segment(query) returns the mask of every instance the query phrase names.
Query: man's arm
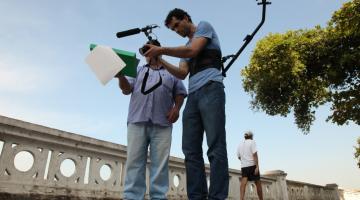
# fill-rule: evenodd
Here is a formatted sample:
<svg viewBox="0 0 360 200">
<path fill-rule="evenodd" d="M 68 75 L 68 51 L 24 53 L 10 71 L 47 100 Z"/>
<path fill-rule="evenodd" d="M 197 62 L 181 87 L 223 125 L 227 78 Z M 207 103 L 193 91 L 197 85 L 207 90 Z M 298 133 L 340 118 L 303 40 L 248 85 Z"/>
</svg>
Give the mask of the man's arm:
<svg viewBox="0 0 360 200">
<path fill-rule="evenodd" d="M 259 166 L 258 155 L 256 151 L 253 155 L 253 158 L 255 162 L 256 168 L 255 169 L 255 173 L 254 171 L 255 175 L 259 174 Z"/>
<path fill-rule="evenodd" d="M 200 52 L 206 45 L 208 41 L 208 38 L 204 37 L 196 37 L 198 38 L 193 38 L 190 44 L 190 45 L 185 46 L 173 47 L 161 47 L 149 44 L 145 45 L 150 49 L 143 55 L 149 57 L 153 57 L 162 55 L 166 55 L 174 57 L 183 58 L 192 58 L 197 56 Z M 189 72 L 189 67 L 187 63 L 185 62 L 180 62 L 179 67 L 176 66 L 169 63 L 163 59 L 161 57 L 160 61 L 167 70 L 173 75 L 178 78 L 182 80 L 184 80 Z"/>
<path fill-rule="evenodd" d="M 119 86 L 122 91 L 123 94 L 127 95 L 131 93 L 132 91 L 131 85 L 130 85 L 128 81 L 125 77 L 126 76 L 120 75 L 115 76 L 118 78 L 119 82 Z"/>
<path fill-rule="evenodd" d="M 168 121 L 171 123 L 175 123 L 178 119 L 179 115 L 179 110 L 180 112 L 181 107 L 183 104 L 184 99 L 184 95 L 182 94 L 178 94 L 180 95 L 176 95 L 174 99 L 175 103 L 175 104 L 172 109 L 168 112 L 167 117 L 168 117 Z"/>
<path fill-rule="evenodd" d="M 190 45 L 185 46 L 173 47 L 161 47 L 149 44 L 145 45 L 150 48 L 144 55 L 144 56 L 149 57 L 153 57 L 161 55 L 166 55 L 174 57 L 183 58 L 191 58 L 196 57 L 199 53 L 206 45 L 208 41 L 208 38 L 204 37 L 198 37 L 196 38 L 192 38 L 191 41 Z"/>
<path fill-rule="evenodd" d="M 237 150 L 237 156 L 239 160 L 241 160 L 240 147 L 240 145 Z"/>
<path fill-rule="evenodd" d="M 177 78 L 184 80 L 185 79 L 189 72 L 189 67 L 187 63 L 185 62 L 180 62 L 179 67 L 176 66 L 172 64 L 161 58 L 159 60 L 166 70 L 171 74 Z"/>
</svg>

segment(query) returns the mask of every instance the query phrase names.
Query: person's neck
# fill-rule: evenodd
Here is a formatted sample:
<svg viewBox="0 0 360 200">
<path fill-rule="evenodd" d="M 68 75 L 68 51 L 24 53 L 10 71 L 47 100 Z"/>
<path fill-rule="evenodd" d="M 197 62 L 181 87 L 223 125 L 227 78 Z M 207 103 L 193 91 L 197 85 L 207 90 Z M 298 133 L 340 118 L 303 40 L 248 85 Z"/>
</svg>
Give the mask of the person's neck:
<svg viewBox="0 0 360 200">
<path fill-rule="evenodd" d="M 149 64 L 151 63 L 148 64 L 151 69 L 159 69 L 161 66 L 162 65 L 158 62 L 154 63 Z"/>
<path fill-rule="evenodd" d="M 192 39 L 196 31 L 196 27 L 197 28 L 194 24 L 191 24 L 190 31 L 190 33 L 188 37 L 190 39 Z"/>
</svg>

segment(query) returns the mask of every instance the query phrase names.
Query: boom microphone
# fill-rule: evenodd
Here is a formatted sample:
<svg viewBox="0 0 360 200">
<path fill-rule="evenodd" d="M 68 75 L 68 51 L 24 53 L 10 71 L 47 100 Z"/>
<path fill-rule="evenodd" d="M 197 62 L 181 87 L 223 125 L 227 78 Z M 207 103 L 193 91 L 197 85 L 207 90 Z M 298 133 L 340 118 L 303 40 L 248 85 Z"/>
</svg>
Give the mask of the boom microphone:
<svg viewBox="0 0 360 200">
<path fill-rule="evenodd" d="M 119 32 L 115 35 L 119 38 L 128 36 L 137 34 L 141 32 L 144 32 L 147 37 L 150 32 L 151 34 L 151 30 L 154 28 L 160 27 L 158 25 L 154 24 L 152 24 L 140 29 L 141 28 L 136 28 L 120 32 Z"/>
<path fill-rule="evenodd" d="M 119 32 L 115 35 L 119 38 L 128 36 L 140 33 L 141 31 L 141 29 L 137 28 L 133 28 L 135 29 L 132 29 L 120 32 Z"/>
</svg>

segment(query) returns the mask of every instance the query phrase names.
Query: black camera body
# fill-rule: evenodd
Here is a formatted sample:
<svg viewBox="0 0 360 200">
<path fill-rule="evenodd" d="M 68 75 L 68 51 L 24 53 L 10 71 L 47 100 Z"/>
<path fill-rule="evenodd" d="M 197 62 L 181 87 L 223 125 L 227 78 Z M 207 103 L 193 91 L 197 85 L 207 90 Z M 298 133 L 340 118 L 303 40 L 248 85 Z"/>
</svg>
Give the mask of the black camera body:
<svg viewBox="0 0 360 200">
<path fill-rule="evenodd" d="M 145 45 L 139 49 L 139 53 L 142 55 L 143 55 L 151 48 Z M 145 44 L 151 44 L 157 46 L 159 46 L 160 48 L 161 45 L 159 41 L 155 39 L 156 40 L 152 39 L 150 40 Z"/>
<path fill-rule="evenodd" d="M 149 47 L 144 45 L 143 47 L 139 48 L 139 53 L 142 55 L 144 55 L 146 52 L 147 51 L 150 49 Z"/>
</svg>

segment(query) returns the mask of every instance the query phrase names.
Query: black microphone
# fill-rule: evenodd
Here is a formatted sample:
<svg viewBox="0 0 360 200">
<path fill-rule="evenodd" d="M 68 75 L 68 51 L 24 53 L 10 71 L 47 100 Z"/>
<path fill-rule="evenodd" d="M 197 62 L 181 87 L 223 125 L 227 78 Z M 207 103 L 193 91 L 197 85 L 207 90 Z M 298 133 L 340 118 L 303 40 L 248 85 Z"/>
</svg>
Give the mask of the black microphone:
<svg viewBox="0 0 360 200">
<path fill-rule="evenodd" d="M 135 29 L 132 29 L 120 32 L 119 32 L 115 35 L 119 38 L 128 36 L 140 33 L 141 31 L 141 29 L 137 28 L 133 28 Z"/>
<path fill-rule="evenodd" d="M 115 35 L 119 38 L 128 36 L 137 34 L 141 32 L 144 32 L 148 37 L 149 31 L 150 33 L 152 29 L 155 28 L 159 27 L 158 25 L 154 24 L 153 25 L 149 25 L 145 27 L 140 29 L 141 28 L 136 28 L 120 32 L 119 32 Z"/>
</svg>

